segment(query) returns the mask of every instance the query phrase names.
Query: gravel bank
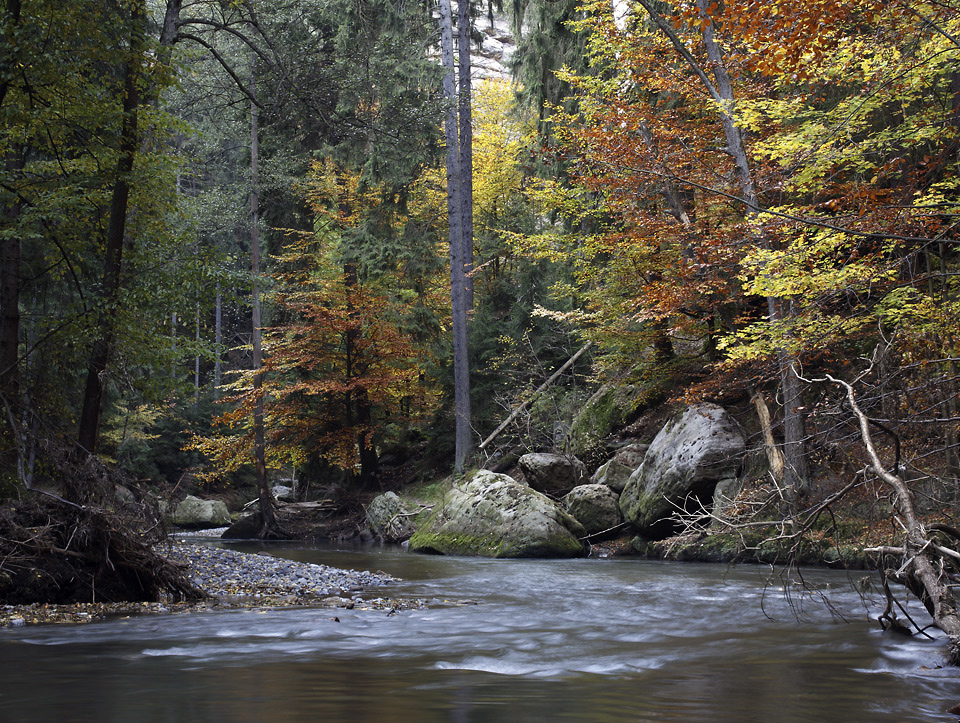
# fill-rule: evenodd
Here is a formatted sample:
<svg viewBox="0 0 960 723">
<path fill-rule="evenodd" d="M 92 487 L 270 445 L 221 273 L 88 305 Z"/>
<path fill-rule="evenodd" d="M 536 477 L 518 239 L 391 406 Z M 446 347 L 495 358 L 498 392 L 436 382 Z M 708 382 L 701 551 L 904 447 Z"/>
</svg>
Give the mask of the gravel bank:
<svg viewBox="0 0 960 723">
<path fill-rule="evenodd" d="M 324 565 L 296 562 L 264 554 L 251 554 L 197 544 L 187 541 L 172 541 L 156 547 L 157 552 L 172 561 L 186 566 L 190 577 L 203 590 L 216 597 L 248 596 L 288 596 L 322 598 L 332 596 L 346 596 L 374 586 L 382 585 L 396 580 L 387 574 L 339 569 Z"/>
<path fill-rule="evenodd" d="M 402 609 L 421 607 L 425 602 L 419 600 L 393 599 L 371 596 L 371 589 L 396 580 L 387 574 L 340 569 L 322 565 L 296 562 L 263 554 L 242 553 L 226 549 L 209 547 L 187 539 L 175 539 L 156 546 L 158 553 L 187 568 L 187 575 L 212 598 L 198 602 L 124 603 L 103 602 L 68 605 L 0 605 L 0 627 L 19 627 L 24 625 L 54 623 L 86 623 L 105 618 L 132 615 L 192 612 L 213 609 L 259 607 L 315 606 L 384 610 L 390 615 Z"/>
</svg>

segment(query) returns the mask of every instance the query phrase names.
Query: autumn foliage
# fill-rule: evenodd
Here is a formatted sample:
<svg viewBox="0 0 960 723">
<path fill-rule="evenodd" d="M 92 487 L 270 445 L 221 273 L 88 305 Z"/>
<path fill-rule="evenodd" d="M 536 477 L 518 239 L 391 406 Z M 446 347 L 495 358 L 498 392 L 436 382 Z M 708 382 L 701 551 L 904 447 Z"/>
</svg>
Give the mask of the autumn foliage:
<svg viewBox="0 0 960 723">
<path fill-rule="evenodd" d="M 403 322 L 411 303 L 401 295 L 395 277 L 363 278 L 345 243 L 347 233 L 377 206 L 378 190 L 361 191 L 358 177 L 329 163 L 318 163 L 303 187 L 315 214 L 315 234 L 288 232 L 284 252 L 276 258 L 277 269 L 271 276 L 275 288 L 270 297 L 277 321 L 264 329 L 264 381 L 259 395 L 264 399 L 268 466 L 278 468 L 323 460 L 363 479 L 375 465 L 376 448 L 392 425 L 400 428 L 434 399 L 421 380 L 422 351 Z M 253 370 L 240 372 L 229 386 L 236 392 L 224 401 L 232 407 L 216 420 L 222 432 L 214 436 L 194 438 L 193 445 L 215 463 L 215 474 L 226 473 L 250 462 L 253 442 L 251 420 L 258 393 L 252 386 Z"/>
<path fill-rule="evenodd" d="M 590 4 L 582 27 L 590 33 L 591 72 L 565 75 L 581 92 L 581 114 L 563 116 L 557 108 L 559 153 L 570 165 L 573 190 L 554 190 L 555 207 L 578 231 L 565 237 L 563 253 L 578 264 L 583 331 L 626 359 L 666 332 L 675 351 L 698 352 L 753 374 L 782 353 L 823 362 L 868 348 L 877 332 L 940 339 L 942 354 L 951 354 L 958 309 L 950 268 L 955 264 L 952 235 L 957 198 L 956 154 L 959 98 L 956 80 L 958 10 L 943 4 L 856 2 L 699 2 L 679 2 L 658 21 L 642 8 L 617 18 L 606 3 Z M 747 197 L 722 118 L 732 118 L 745 146 L 756 202 Z M 706 89 L 720 66 L 731 80 L 731 98 L 721 102 Z M 771 317 L 763 299 L 779 299 L 784 311 Z M 722 51 L 720 59 L 708 57 L 707 44 L 712 37 Z"/>
</svg>

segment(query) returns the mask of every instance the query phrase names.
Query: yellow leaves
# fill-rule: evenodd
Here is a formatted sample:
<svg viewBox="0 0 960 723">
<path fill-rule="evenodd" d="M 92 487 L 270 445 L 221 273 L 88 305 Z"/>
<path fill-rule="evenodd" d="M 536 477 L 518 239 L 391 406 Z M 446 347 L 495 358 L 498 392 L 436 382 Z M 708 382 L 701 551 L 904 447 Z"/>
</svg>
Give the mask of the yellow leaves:
<svg viewBox="0 0 960 723">
<path fill-rule="evenodd" d="M 512 110 L 513 90 L 507 82 L 496 80 L 484 80 L 477 84 L 473 95 L 474 147 L 473 196 L 475 217 L 480 223 L 490 226 L 497 226 L 497 216 L 503 213 L 512 196 L 519 192 L 522 181 L 522 172 L 519 160 L 521 150 L 529 145 L 535 130 L 533 125 L 516 117 Z"/>
</svg>

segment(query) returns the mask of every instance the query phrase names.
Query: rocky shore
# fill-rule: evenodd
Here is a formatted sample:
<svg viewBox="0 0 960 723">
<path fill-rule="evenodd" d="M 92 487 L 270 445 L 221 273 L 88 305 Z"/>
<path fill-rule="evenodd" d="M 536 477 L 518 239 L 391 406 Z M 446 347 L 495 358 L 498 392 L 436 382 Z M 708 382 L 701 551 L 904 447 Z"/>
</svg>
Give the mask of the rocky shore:
<svg viewBox="0 0 960 723">
<path fill-rule="evenodd" d="M 387 574 L 341 569 L 323 565 L 298 562 L 263 554 L 242 553 L 227 549 L 208 547 L 186 537 L 163 542 L 155 548 L 161 555 L 186 568 L 188 575 L 210 598 L 201 602 L 119 603 L 108 602 L 67 605 L 46 605 L 0 606 L 0 627 L 45 623 L 82 623 L 109 617 L 154 613 L 189 612 L 221 608 L 303 606 L 325 606 L 333 608 L 366 608 L 392 611 L 419 605 L 417 601 L 387 599 L 370 595 L 371 590 L 396 580 Z"/>
</svg>

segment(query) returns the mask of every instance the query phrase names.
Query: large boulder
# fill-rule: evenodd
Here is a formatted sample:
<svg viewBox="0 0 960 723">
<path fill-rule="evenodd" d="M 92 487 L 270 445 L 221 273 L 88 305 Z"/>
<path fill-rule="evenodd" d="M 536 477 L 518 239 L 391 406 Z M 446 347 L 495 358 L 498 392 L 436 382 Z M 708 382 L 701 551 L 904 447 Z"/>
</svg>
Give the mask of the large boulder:
<svg viewBox="0 0 960 723">
<path fill-rule="evenodd" d="M 619 463 L 630 468 L 635 469 L 639 468 L 643 462 L 650 445 L 634 440 L 620 446 L 615 453 L 613 459 Z"/>
<path fill-rule="evenodd" d="M 588 535 L 595 535 L 602 532 L 610 531 L 622 523 L 623 519 L 618 505 L 619 495 L 608 486 L 601 484 L 589 484 L 576 487 L 564 497 L 563 502 L 567 510 L 576 520 L 582 524 Z"/>
<path fill-rule="evenodd" d="M 524 455 L 518 460 L 518 464 L 528 484 L 534 489 L 545 494 L 558 498 L 566 494 L 575 487 L 586 482 L 586 470 L 582 462 L 570 455 L 562 455 L 547 453 L 530 453 Z"/>
<path fill-rule="evenodd" d="M 605 486 L 618 494 L 622 492 L 636 468 L 627 466 L 619 462 L 615 459 L 610 459 L 595 471 L 591 479 L 591 483 Z"/>
<path fill-rule="evenodd" d="M 393 492 L 387 492 L 374 498 L 366 508 L 366 515 L 367 523 L 373 533 L 387 542 L 398 542 L 408 539 L 415 531 L 414 521 L 417 511 L 411 504 L 407 503 Z"/>
<path fill-rule="evenodd" d="M 746 440 L 743 431 L 734 419 L 721 407 L 711 404 L 698 404 L 688 408 L 665 425 L 649 447 L 642 464 L 631 476 L 620 497 L 620 507 L 625 519 L 647 537 L 656 538 L 669 534 L 673 527 L 666 519 L 680 508 L 690 511 L 710 507 L 715 488 L 720 484 L 726 487 L 738 477 L 745 457 Z"/>
<path fill-rule="evenodd" d="M 413 551 L 506 558 L 531 557 L 571 557 L 583 554 L 584 548 L 579 538 L 586 536 L 584 528 L 557 504 L 544 495 L 504 474 L 481 470 L 468 481 L 455 486 L 448 491 L 433 513 L 410 539 L 409 546 Z"/>
<path fill-rule="evenodd" d="M 595 471 L 591 478 L 592 483 L 606 485 L 618 494 L 622 492 L 634 471 L 641 466 L 649 445 L 637 443 L 630 443 L 618 449 L 613 457 Z"/>
<path fill-rule="evenodd" d="M 229 526 L 231 522 L 230 515 L 225 503 L 219 500 L 204 500 L 189 494 L 185 499 L 176 504 L 169 512 L 168 521 L 175 526 L 185 529 L 203 529 Z"/>
</svg>

